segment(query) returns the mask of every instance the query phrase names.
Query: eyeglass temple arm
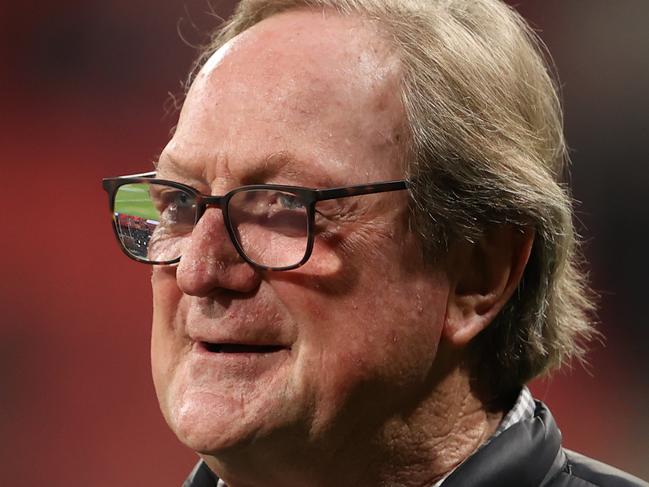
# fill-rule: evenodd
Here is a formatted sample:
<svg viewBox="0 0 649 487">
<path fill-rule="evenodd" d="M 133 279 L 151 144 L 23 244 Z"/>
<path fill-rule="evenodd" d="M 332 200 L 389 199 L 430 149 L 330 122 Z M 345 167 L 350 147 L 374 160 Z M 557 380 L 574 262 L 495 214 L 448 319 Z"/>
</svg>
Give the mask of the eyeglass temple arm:
<svg viewBox="0 0 649 487">
<path fill-rule="evenodd" d="M 379 183 L 359 185 L 319 190 L 316 190 L 316 201 L 370 194 L 408 189 L 410 187 L 410 183 L 405 180 L 397 180 L 393 181 L 388 181 Z"/>
</svg>

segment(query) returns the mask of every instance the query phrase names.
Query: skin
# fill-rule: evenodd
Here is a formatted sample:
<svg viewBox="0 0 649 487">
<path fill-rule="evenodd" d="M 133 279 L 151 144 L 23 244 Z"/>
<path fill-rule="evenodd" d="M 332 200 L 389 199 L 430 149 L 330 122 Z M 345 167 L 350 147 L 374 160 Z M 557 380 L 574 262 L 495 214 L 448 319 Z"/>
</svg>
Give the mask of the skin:
<svg viewBox="0 0 649 487">
<path fill-rule="evenodd" d="M 423 259 L 420 240 L 407 228 L 407 191 L 335 200 L 319 206 L 319 230 L 311 260 L 299 269 L 283 272 L 260 272 L 241 260 L 228 238 L 219 209 L 209 208 L 188 239 L 179 266 L 155 267 L 152 278 L 154 309 L 152 340 L 153 377 L 162 412 L 179 439 L 202 456 L 211 468 L 232 487 L 259 485 L 425 485 L 445 474 L 475 450 L 494 430 L 503 413 L 487 412 L 483 400 L 470 384 L 465 349 L 473 337 L 490 322 L 514 290 L 532 241 L 504 228 L 474 246 L 458 246 L 448 260 L 457 271 L 430 268 Z M 159 159 L 158 177 L 185 182 L 205 193 L 222 194 L 240 185 L 265 182 L 318 187 L 341 186 L 402 178 L 405 129 L 404 111 L 398 93 L 401 67 L 373 26 L 358 19 L 304 10 L 276 15 L 252 27 L 215 54 L 195 80 L 182 111 L 177 130 Z M 275 353 L 209 353 L 201 342 L 279 345 L 283 348 Z M 499 265 L 473 265 L 488 260 Z"/>
</svg>

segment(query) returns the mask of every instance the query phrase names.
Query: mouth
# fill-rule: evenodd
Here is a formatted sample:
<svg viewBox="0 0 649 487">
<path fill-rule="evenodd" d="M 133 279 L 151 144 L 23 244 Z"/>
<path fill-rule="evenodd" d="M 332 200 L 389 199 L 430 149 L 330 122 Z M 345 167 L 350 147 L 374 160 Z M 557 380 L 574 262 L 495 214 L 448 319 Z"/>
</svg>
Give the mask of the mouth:
<svg viewBox="0 0 649 487">
<path fill-rule="evenodd" d="M 217 343 L 201 342 L 202 348 L 211 353 L 224 354 L 269 354 L 279 352 L 284 350 L 288 350 L 288 348 L 280 345 L 261 345 L 237 343 Z"/>
</svg>

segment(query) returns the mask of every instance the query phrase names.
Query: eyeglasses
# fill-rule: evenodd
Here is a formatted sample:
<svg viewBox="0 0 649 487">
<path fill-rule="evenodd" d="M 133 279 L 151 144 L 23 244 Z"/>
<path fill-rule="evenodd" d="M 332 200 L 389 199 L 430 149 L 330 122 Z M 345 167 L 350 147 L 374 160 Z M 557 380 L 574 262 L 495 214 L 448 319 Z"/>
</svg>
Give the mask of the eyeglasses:
<svg viewBox="0 0 649 487">
<path fill-rule="evenodd" d="M 276 271 L 293 269 L 307 263 L 314 246 L 316 202 L 325 200 L 408 189 L 408 181 L 401 180 L 326 189 L 312 189 L 295 186 L 264 184 L 238 187 L 221 196 L 206 195 L 191 187 L 177 182 L 155 178 L 156 172 L 136 175 L 103 179 L 103 187 L 108 194 L 115 235 L 125 254 L 136 261 L 156 265 L 168 265 L 178 263 L 182 256 L 182 250 L 197 223 L 208 207 L 217 207 L 221 209 L 227 232 L 236 250 L 245 261 L 257 268 Z"/>
</svg>

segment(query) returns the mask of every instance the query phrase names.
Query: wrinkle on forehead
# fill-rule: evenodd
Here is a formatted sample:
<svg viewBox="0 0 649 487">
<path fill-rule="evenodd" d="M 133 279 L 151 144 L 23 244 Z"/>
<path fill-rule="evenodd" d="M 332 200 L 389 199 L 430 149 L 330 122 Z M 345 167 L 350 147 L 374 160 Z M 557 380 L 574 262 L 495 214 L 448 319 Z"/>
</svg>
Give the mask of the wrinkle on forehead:
<svg viewBox="0 0 649 487">
<path fill-rule="evenodd" d="M 405 131 L 405 114 L 399 93 L 401 77 L 399 60 L 374 23 L 357 17 L 347 17 L 334 13 L 327 15 L 311 10 L 293 10 L 267 18 L 240 34 L 212 55 L 197 77 L 188 94 L 175 137 L 185 155 L 194 154 L 193 159 L 206 161 L 205 155 L 221 153 L 208 160 L 243 157 L 242 149 L 249 151 L 260 145 L 268 152 L 251 155 L 258 160 L 272 153 L 294 148 L 298 141 L 307 142 L 310 149 L 307 160 L 320 160 L 332 167 L 344 167 L 366 147 L 365 155 L 395 149 L 403 139 L 398 136 Z M 305 154 L 298 154 L 303 161 Z"/>
<path fill-rule="evenodd" d="M 211 56 L 199 74 L 195 88 L 206 90 L 231 90 L 244 96 L 251 85 L 259 91 L 259 80 L 266 80 L 264 94 L 270 100 L 286 103 L 308 115 L 313 115 L 321 111 L 323 103 L 354 102 L 358 104 L 387 95 L 384 88 L 399 86 L 399 60 L 372 22 L 356 17 L 342 16 L 334 13 L 328 16 L 309 10 L 292 10 L 265 19 L 232 39 Z M 223 76 L 229 72 L 237 76 Z"/>
</svg>

